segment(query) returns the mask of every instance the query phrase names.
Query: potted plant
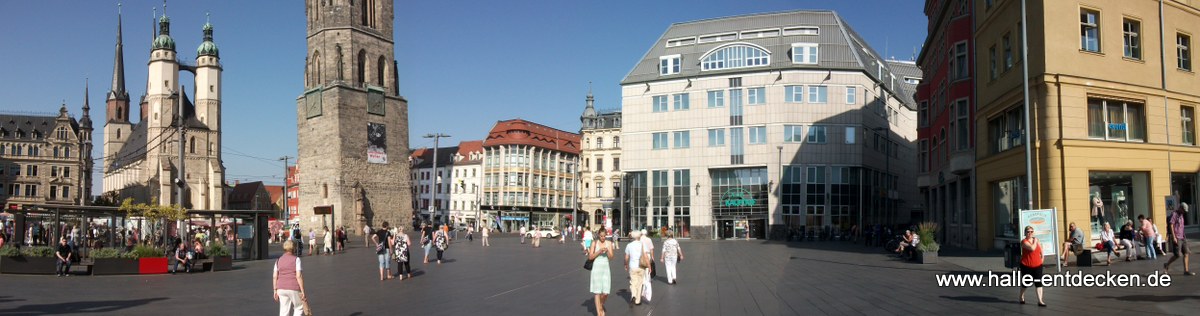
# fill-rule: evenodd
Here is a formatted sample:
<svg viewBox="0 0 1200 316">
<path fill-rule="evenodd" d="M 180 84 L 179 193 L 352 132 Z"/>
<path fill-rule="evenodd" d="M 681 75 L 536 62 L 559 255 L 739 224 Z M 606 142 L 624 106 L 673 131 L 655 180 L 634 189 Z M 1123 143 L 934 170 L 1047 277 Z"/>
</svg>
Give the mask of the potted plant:
<svg viewBox="0 0 1200 316">
<path fill-rule="evenodd" d="M 138 245 L 130 253 L 132 257 L 136 258 L 138 265 L 138 274 L 163 274 L 168 273 L 168 258 L 164 255 L 165 252 L 152 246 Z"/>
<path fill-rule="evenodd" d="M 228 249 L 221 243 L 214 243 L 204 251 L 212 260 L 211 266 L 211 271 L 225 271 L 232 270 L 232 258 Z"/>
<path fill-rule="evenodd" d="M 124 252 L 116 248 L 103 248 L 92 251 L 91 256 L 94 260 L 92 271 L 93 275 L 139 274 L 139 260 L 132 255 L 134 254 Z"/>
<path fill-rule="evenodd" d="M 933 264 L 937 263 L 938 250 L 940 250 L 940 246 L 936 241 L 934 237 L 938 229 L 938 224 L 933 222 L 925 222 L 918 225 L 918 230 L 917 232 L 920 240 L 917 246 L 916 246 L 920 262 L 924 264 Z"/>
<path fill-rule="evenodd" d="M 11 246 L 6 246 L 0 249 L 0 272 L 5 273 L 30 274 L 55 274 L 56 265 L 55 267 L 56 260 L 53 248 L 44 246 L 32 247 L 26 247 L 18 249 Z"/>
</svg>

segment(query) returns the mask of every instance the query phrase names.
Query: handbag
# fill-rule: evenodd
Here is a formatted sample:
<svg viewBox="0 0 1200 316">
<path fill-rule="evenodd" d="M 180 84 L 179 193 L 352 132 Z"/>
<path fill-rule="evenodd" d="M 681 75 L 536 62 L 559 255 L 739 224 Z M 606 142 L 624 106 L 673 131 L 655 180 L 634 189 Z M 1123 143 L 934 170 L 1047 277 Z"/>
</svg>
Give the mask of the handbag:
<svg viewBox="0 0 1200 316">
<path fill-rule="evenodd" d="M 594 261 L 594 259 L 587 259 L 582 267 L 586 270 L 592 270 Z"/>
<path fill-rule="evenodd" d="M 652 259 L 650 266 L 650 274 L 651 278 L 653 278 L 657 277 L 656 261 L 655 263 Z"/>
<path fill-rule="evenodd" d="M 649 268 L 653 266 L 653 262 L 650 258 L 646 253 L 643 253 L 640 258 L 639 263 L 639 267 L 643 269 Z"/>
</svg>

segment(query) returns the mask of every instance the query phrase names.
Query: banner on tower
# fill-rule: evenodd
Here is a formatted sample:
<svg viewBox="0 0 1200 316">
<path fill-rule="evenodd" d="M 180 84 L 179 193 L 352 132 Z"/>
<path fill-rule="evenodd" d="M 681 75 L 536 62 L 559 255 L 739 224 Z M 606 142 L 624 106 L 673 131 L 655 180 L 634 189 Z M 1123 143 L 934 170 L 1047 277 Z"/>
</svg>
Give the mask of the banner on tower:
<svg viewBox="0 0 1200 316">
<path fill-rule="evenodd" d="M 386 143 L 386 125 L 379 123 L 368 123 L 368 134 L 367 139 L 368 143 L 367 154 L 367 159 L 369 163 L 383 164 L 387 164 Z"/>
</svg>

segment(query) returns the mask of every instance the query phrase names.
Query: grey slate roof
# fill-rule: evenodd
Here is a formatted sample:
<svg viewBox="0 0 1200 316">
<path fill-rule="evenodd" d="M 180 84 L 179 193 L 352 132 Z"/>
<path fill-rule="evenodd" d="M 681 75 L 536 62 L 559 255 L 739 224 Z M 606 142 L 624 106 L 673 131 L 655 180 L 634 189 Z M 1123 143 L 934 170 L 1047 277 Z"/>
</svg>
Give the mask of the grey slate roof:
<svg viewBox="0 0 1200 316">
<path fill-rule="evenodd" d="M 58 117 L 50 115 L 45 116 L 31 115 L 0 114 L 0 129 L 6 131 L 7 136 L 0 139 L 16 139 L 16 131 L 20 130 L 25 133 L 25 139 L 29 141 L 33 131 L 37 131 L 41 134 L 43 138 L 50 137 L 56 126 Z M 79 125 L 75 118 L 70 118 L 71 133 L 76 134 L 79 130 Z"/>
<path fill-rule="evenodd" d="M 908 107 L 915 110 L 915 105 L 911 104 L 912 90 L 896 92 L 903 86 L 890 87 L 891 79 L 899 75 L 836 12 L 825 10 L 799 10 L 709 19 L 672 24 L 627 75 L 622 81 L 622 85 L 714 75 L 798 69 L 859 70 L 881 83 L 895 94 L 909 95 L 904 101 Z M 770 51 L 771 59 L 769 65 L 734 69 L 714 70 L 701 72 L 700 58 L 710 50 L 732 43 L 747 43 L 760 46 Z M 794 35 L 767 37 L 741 39 L 667 47 L 667 42 L 674 39 L 692 37 L 697 38 L 708 35 L 768 29 L 781 29 L 796 26 L 819 27 L 818 35 Z M 792 43 L 819 43 L 818 65 L 793 64 L 790 56 Z M 682 66 L 679 74 L 659 76 L 659 56 L 681 55 Z M 903 77 L 897 77 L 897 81 L 902 82 Z"/>
</svg>

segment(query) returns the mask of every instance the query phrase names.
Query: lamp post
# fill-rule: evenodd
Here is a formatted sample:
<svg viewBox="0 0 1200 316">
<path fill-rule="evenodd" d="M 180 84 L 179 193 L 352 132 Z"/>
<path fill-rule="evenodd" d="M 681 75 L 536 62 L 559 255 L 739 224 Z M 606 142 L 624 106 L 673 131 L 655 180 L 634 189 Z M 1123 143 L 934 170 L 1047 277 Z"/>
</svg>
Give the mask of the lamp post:
<svg viewBox="0 0 1200 316">
<path fill-rule="evenodd" d="M 438 155 L 437 153 L 440 142 L 440 138 L 447 138 L 452 136 L 439 133 L 435 133 L 433 134 L 427 134 L 422 137 L 425 138 L 433 138 L 435 141 L 433 156 L 433 165 L 434 189 L 431 193 L 434 202 L 432 203 L 433 211 L 430 216 L 437 216 L 433 213 L 440 212 L 439 201 L 440 181 L 440 177 L 438 173 Z M 445 224 L 448 217 L 448 215 L 442 217 L 443 224 Z"/>
<path fill-rule="evenodd" d="M 284 155 L 278 159 L 284 162 L 284 181 L 283 192 L 283 211 L 282 213 L 285 226 L 290 222 L 290 211 L 288 199 L 287 195 L 289 190 L 288 179 L 289 181 L 288 167 L 289 161 L 292 157 Z"/>
</svg>

